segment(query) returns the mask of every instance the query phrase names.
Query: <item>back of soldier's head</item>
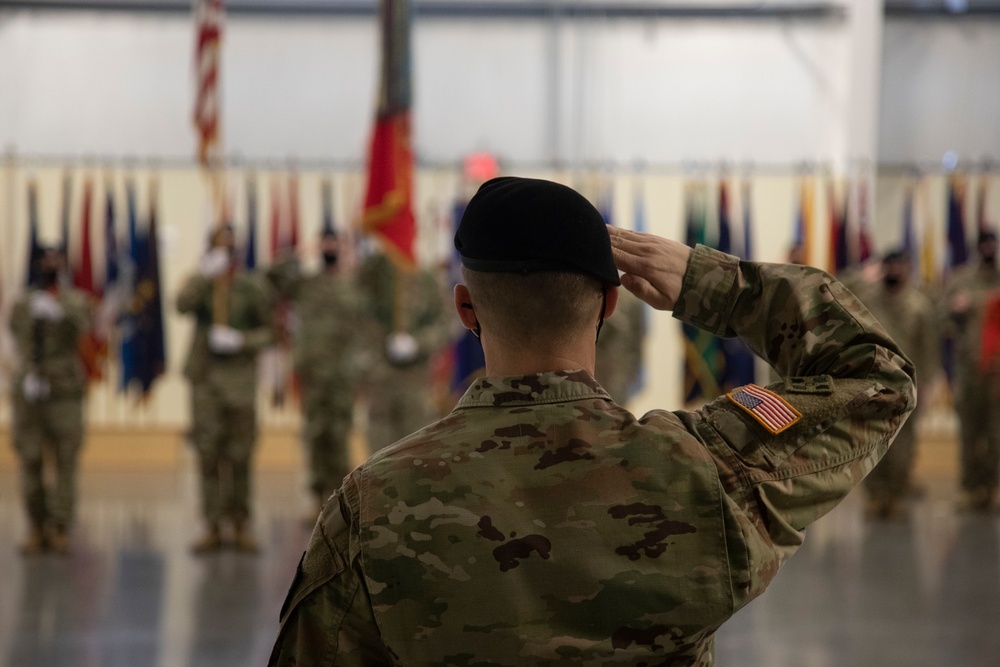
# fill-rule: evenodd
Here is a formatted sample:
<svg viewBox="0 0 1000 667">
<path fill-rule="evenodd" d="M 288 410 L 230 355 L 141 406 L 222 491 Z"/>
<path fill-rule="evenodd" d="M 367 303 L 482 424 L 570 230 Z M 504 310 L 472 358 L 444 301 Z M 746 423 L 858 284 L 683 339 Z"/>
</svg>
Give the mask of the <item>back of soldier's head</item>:
<svg viewBox="0 0 1000 667">
<path fill-rule="evenodd" d="M 501 177 L 483 184 L 467 206 L 456 234 L 455 245 L 462 258 L 464 276 L 480 322 L 485 329 L 510 343 L 545 340 L 555 343 L 597 325 L 605 290 L 620 283 L 611 252 L 610 239 L 603 218 L 588 200 L 570 188 L 550 181 L 509 177 Z"/>
</svg>

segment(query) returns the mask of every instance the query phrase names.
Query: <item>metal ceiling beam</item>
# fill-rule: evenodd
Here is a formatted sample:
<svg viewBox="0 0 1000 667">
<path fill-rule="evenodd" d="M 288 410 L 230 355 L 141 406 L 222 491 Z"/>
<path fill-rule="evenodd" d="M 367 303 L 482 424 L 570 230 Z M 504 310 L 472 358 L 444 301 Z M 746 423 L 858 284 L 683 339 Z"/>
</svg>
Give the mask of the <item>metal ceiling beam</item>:
<svg viewBox="0 0 1000 667">
<path fill-rule="evenodd" d="M 957 20 L 966 19 L 995 19 L 1000 18 L 1000 0 L 967 0 L 963 2 L 947 2 L 943 0 L 885 0 L 884 12 L 886 17 L 892 19 L 901 18 L 934 19 L 938 20 L 947 19 Z"/>
<path fill-rule="evenodd" d="M 469 0 L 438 1 L 427 0 L 414 2 L 414 14 L 420 18 L 447 19 L 509 19 L 532 20 L 553 18 L 586 19 L 682 19 L 743 20 L 824 20 L 845 18 L 846 12 L 841 4 L 830 2 L 783 4 L 762 3 L 757 5 L 733 3 L 708 6 L 704 5 L 668 3 L 617 2 L 613 0 L 552 2 L 529 0 L 518 2 L 477 2 Z M 378 3 L 368 0 L 284 0 L 277 2 L 262 0 L 228 0 L 225 11 L 232 15 L 306 15 L 352 17 L 369 17 L 375 14 Z M 109 11 L 170 14 L 191 13 L 191 2 L 183 0 L 0 0 L 0 9 L 18 9 L 60 11 Z"/>
</svg>

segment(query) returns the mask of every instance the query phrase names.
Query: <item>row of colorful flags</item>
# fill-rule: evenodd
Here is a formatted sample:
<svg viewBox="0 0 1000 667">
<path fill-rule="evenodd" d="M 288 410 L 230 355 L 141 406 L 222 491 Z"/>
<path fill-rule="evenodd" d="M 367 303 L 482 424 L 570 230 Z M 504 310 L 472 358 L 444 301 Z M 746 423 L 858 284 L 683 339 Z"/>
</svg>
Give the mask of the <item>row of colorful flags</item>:
<svg viewBox="0 0 1000 667">
<path fill-rule="evenodd" d="M 813 265 L 835 274 L 843 274 L 876 259 L 870 223 L 868 180 L 862 179 L 847 183 L 840 194 L 833 180 L 825 181 L 827 220 L 825 230 L 821 228 L 816 196 L 818 183 L 814 176 L 803 176 L 799 183 L 794 215 L 793 243 L 787 261 Z M 916 180 L 906 188 L 898 247 L 911 257 L 915 283 L 936 289 L 954 269 L 968 261 L 970 241 L 967 232 L 967 189 L 972 179 L 965 174 L 951 174 L 947 182 L 947 201 L 943 238 L 945 253 L 939 252 L 941 231 L 929 206 L 928 181 Z M 747 183 L 742 183 L 739 211 L 742 217 L 742 239 L 734 235 L 735 208 L 727 178 L 719 179 L 716 193 L 703 181 L 689 183 L 685 196 L 685 240 L 688 245 L 704 244 L 752 260 L 751 189 Z M 754 381 L 753 358 L 738 339 L 720 339 L 684 323 L 684 396 L 687 403 L 712 399 L 737 387 Z M 989 178 L 986 174 L 980 180 L 975 198 L 976 234 L 995 230 L 989 218 Z M 818 253 L 820 234 L 827 234 L 827 256 L 821 260 Z M 709 223 L 711 197 L 717 197 L 714 208 L 714 231 Z M 945 372 L 950 376 L 950 356 L 945 349 Z"/>
</svg>

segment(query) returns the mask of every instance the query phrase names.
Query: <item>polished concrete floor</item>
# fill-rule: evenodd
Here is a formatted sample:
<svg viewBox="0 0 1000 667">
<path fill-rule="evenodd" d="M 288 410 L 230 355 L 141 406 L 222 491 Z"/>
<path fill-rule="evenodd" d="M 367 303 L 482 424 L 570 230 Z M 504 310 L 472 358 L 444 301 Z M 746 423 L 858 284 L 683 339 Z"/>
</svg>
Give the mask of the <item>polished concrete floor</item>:
<svg viewBox="0 0 1000 667">
<path fill-rule="evenodd" d="M 264 550 L 257 557 L 228 553 L 200 558 L 190 555 L 187 546 L 197 533 L 196 487 L 191 456 L 179 445 L 174 455 L 143 457 L 147 464 L 116 465 L 94 456 L 81 472 L 81 504 L 72 555 L 22 558 L 15 548 L 25 529 L 13 466 L 0 464 L 0 664 L 12 667 L 171 666 L 239 667 L 265 664 L 277 627 L 277 614 L 308 533 L 303 521 L 308 505 L 296 457 L 277 457 L 259 464 L 256 477 L 255 528 Z M 954 508 L 954 484 L 948 471 L 926 479 L 927 494 L 911 503 L 904 520 L 866 523 L 861 516 L 861 496 L 856 494 L 809 530 L 806 543 L 763 597 L 736 615 L 718 634 L 717 664 L 724 667 L 996 667 L 1000 666 L 1000 517 L 958 514 Z"/>
</svg>

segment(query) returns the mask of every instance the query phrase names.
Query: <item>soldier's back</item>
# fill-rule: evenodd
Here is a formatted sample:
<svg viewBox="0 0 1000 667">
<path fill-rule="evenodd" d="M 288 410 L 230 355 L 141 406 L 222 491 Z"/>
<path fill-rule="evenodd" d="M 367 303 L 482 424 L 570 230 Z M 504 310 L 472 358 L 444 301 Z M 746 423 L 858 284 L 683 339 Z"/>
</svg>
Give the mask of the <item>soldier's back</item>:
<svg viewBox="0 0 1000 667">
<path fill-rule="evenodd" d="M 640 421 L 611 401 L 587 373 L 556 373 L 551 386 L 491 385 L 492 379 L 479 380 L 452 415 L 381 452 L 348 479 L 346 496 L 357 501 L 365 572 L 384 640 L 404 664 L 446 664 L 468 655 L 469 661 L 493 664 L 543 664 L 573 659 L 585 664 L 638 664 L 652 659 L 683 658 L 683 664 L 711 664 L 711 633 L 733 612 L 731 558 L 727 551 L 725 504 L 715 462 L 673 413 L 657 412 Z M 527 390 L 531 400 L 517 400 Z"/>
</svg>

